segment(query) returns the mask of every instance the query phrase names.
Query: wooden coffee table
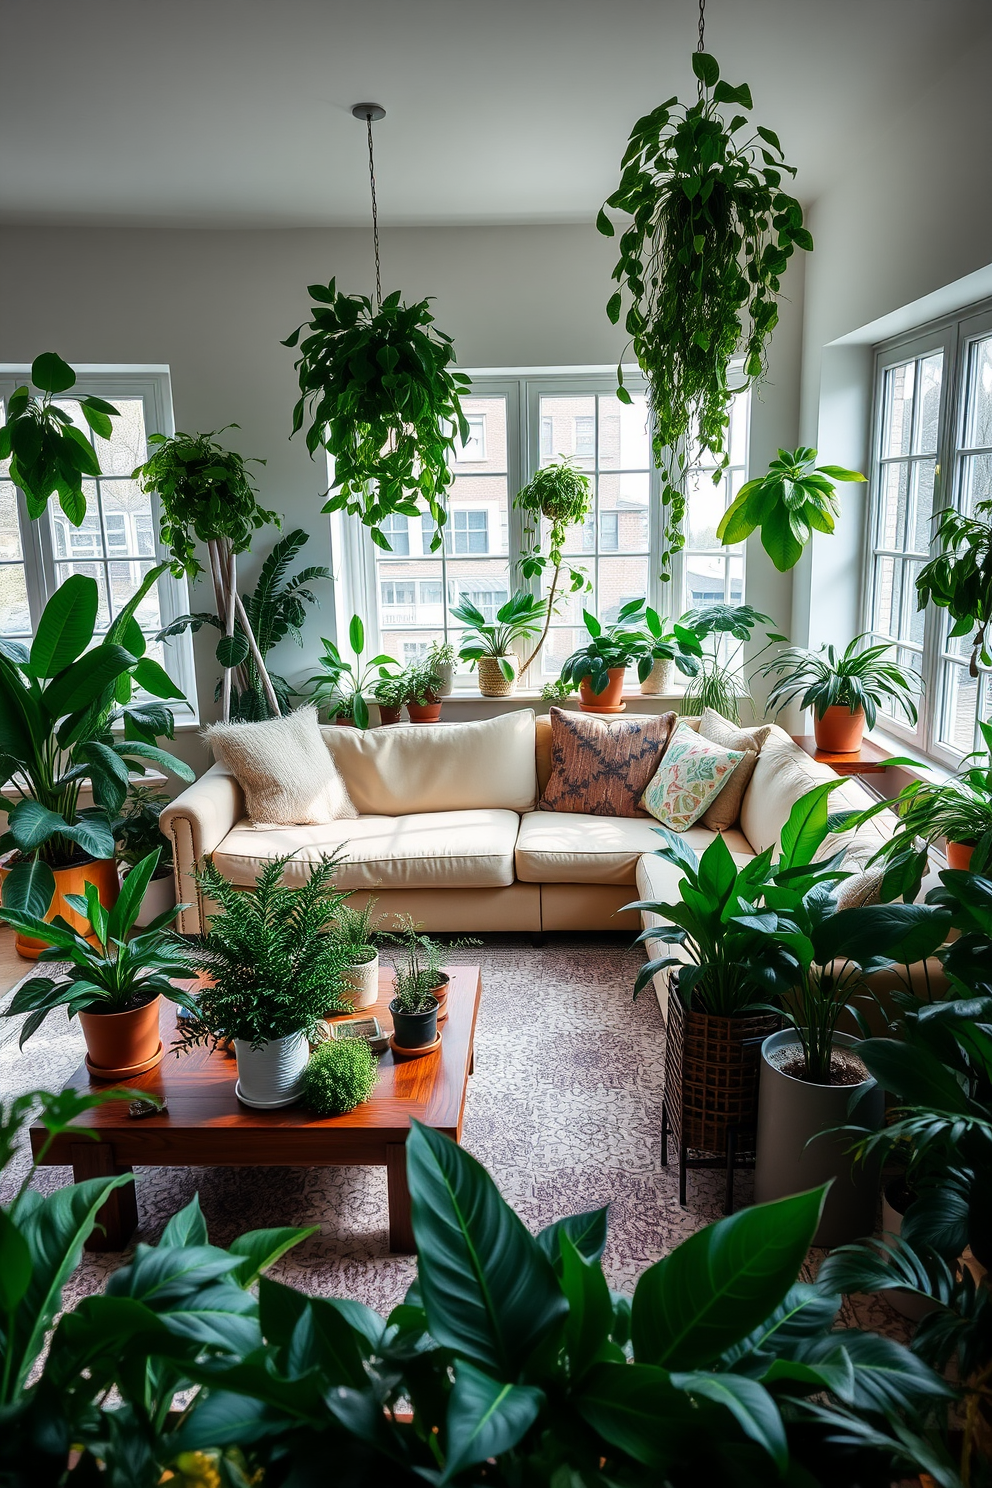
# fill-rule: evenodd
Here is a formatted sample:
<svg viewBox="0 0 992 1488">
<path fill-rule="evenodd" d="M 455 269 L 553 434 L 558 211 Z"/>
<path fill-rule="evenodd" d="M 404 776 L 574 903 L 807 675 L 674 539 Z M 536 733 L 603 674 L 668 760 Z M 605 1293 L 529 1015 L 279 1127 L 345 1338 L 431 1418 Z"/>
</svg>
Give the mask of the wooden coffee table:
<svg viewBox="0 0 992 1488">
<path fill-rule="evenodd" d="M 243 1106 L 235 1096 L 236 1064 L 232 1054 L 200 1048 L 166 1056 L 158 1068 L 128 1082 L 129 1087 L 167 1098 L 167 1111 L 140 1119 L 128 1117 L 126 1102 L 109 1102 L 81 1115 L 78 1126 L 96 1131 L 97 1141 L 69 1130 L 55 1139 L 44 1158 L 45 1165 L 72 1165 L 74 1181 L 130 1172 L 134 1166 L 386 1166 L 387 1174 L 390 1248 L 406 1254 L 415 1250 L 404 1148 L 413 1118 L 460 1141 L 468 1079 L 474 1067 L 474 1033 L 481 992 L 479 967 L 452 967 L 441 1049 L 417 1059 L 401 1059 L 388 1050 L 379 1057 L 379 1080 L 370 1100 L 344 1116 L 318 1119 L 299 1105 L 263 1112 Z M 100 1230 L 94 1231 L 87 1248 L 94 1251 L 123 1250 L 138 1222 L 135 1187 L 129 1183 L 114 1191 L 99 1213 Z M 392 972 L 381 970 L 378 1003 L 364 1014 L 374 1013 L 384 1030 L 391 1031 Z M 81 1064 L 66 1086 L 84 1090 L 106 1088 Z M 175 1036 L 176 1008 L 165 1004 L 162 1034 L 168 1048 Z M 41 1125 L 30 1130 L 33 1153 L 37 1156 L 48 1134 Z"/>
</svg>

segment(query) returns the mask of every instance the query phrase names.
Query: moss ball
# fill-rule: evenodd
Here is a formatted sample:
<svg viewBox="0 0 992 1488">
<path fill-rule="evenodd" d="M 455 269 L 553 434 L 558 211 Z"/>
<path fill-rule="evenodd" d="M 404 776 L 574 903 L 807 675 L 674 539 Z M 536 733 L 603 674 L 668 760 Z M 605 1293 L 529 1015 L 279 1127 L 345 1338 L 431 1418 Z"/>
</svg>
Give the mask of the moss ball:
<svg viewBox="0 0 992 1488">
<path fill-rule="evenodd" d="M 355 1038 L 344 1040 L 329 1040 L 318 1046 L 311 1056 L 305 1071 L 303 1096 L 305 1104 L 317 1115 L 328 1117 L 346 1113 L 369 1098 L 375 1086 L 377 1077 L 377 1061 L 366 1039 Z"/>
</svg>

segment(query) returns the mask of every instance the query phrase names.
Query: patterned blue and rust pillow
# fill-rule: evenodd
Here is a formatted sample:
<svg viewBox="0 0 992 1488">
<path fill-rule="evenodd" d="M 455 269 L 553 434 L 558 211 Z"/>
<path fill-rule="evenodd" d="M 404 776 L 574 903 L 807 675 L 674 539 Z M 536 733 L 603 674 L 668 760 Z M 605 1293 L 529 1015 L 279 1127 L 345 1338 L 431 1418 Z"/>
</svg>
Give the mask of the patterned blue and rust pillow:
<svg viewBox="0 0 992 1488">
<path fill-rule="evenodd" d="M 550 711 L 551 731 L 551 774 L 539 804 L 541 810 L 619 817 L 638 817 L 646 815 L 639 801 L 658 766 L 677 721 L 674 712 L 627 720 L 602 718 L 552 707 Z"/>
</svg>

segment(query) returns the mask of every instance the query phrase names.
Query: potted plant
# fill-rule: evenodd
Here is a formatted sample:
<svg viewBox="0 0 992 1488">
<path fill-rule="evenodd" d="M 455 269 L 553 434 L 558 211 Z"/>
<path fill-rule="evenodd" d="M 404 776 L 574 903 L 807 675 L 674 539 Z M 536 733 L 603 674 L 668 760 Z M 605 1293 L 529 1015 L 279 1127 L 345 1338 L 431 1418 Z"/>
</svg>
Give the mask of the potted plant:
<svg viewBox="0 0 992 1488">
<path fill-rule="evenodd" d="M 679 708 L 682 716 L 696 716 L 709 707 L 734 723 L 740 723 L 740 700 L 749 693 L 749 666 L 772 645 L 783 642 L 788 638 L 775 632 L 766 631 L 766 640 L 745 665 L 745 650 L 757 625 L 771 625 L 771 619 L 751 606 L 716 603 L 690 610 L 681 617 L 680 626 L 695 635 L 701 644 L 702 660 L 696 672 L 689 679 Z"/>
<path fill-rule="evenodd" d="M 478 666 L 480 694 L 492 697 L 509 696 L 515 692 L 520 663 L 513 652 L 514 643 L 539 632 L 546 608 L 545 603 L 526 590 L 518 590 L 496 611 L 495 622 L 490 624 L 480 609 L 465 598 L 450 610 L 452 617 L 467 627 L 459 652 L 460 658 Z"/>
<path fill-rule="evenodd" d="M 287 578 L 287 568 L 310 536 L 301 529 L 296 529 L 277 540 L 262 564 L 254 590 L 241 597 L 262 661 L 277 644 L 290 637 L 302 647 L 307 604 L 315 606 L 319 603 L 311 585 L 334 577 L 325 566 L 308 566 Z M 262 721 L 271 715 L 263 684 L 249 649 L 246 634 L 236 620 L 233 640 L 223 633 L 217 645 L 217 660 L 225 670 L 231 666 L 234 654 L 243 658 L 235 667 L 230 696 L 230 718 L 236 721 Z M 164 642 L 188 629 L 195 633 L 206 623 L 225 633 L 226 616 L 209 612 L 198 612 L 177 617 L 156 636 Z M 285 678 L 269 670 L 268 674 L 282 713 L 288 713 L 293 689 Z M 219 682 L 214 698 L 222 696 L 224 681 Z"/>
<path fill-rule="evenodd" d="M 768 338 L 777 322 L 781 277 L 795 248 L 812 250 L 812 238 L 803 224 L 803 206 L 783 188 L 783 172 L 790 172 L 775 132 L 752 124 L 747 113 L 753 107 L 749 85 L 729 86 L 712 56 L 699 49 L 691 59 L 699 96 L 690 106 L 673 97 L 638 120 L 630 134 L 620 184 L 606 205 L 634 219 L 622 232 L 614 275 L 620 286 L 606 306 L 611 321 L 619 321 L 625 291 L 630 303 L 624 321 L 649 390 L 656 464 L 663 472 L 662 503 L 667 518 L 662 559 L 664 577 L 668 577 L 672 553 L 683 545 L 684 478 L 697 444 L 726 466 L 725 440 L 730 402 L 742 379 L 731 374 L 731 360 L 743 354 L 743 386 L 762 375 Z M 608 237 L 616 231 L 604 209 L 596 225 Z M 618 368 L 619 398 L 631 401 Z M 721 111 L 721 105 L 733 106 L 729 121 Z"/>
<path fill-rule="evenodd" d="M 151 852 L 157 851 L 159 856 L 157 867 L 146 889 L 134 923 L 141 929 L 169 911 L 175 912 L 176 896 L 172 846 L 159 830 L 159 818 L 170 797 L 150 787 L 133 782 L 129 787 L 123 810 L 113 825 L 117 851 L 117 862 L 124 868 L 123 878 L 127 877 L 137 864 Z"/>
<path fill-rule="evenodd" d="M 85 938 L 60 915 L 50 922 L 10 909 L 0 907 L 0 920 L 26 936 L 45 939 L 49 945 L 40 959 L 68 962 L 68 973 L 55 979 L 36 975 L 18 987 L 4 1016 L 26 1016 L 18 1039 L 21 1048 L 55 1008 L 65 1008 L 70 1018 L 78 1015 L 87 1046 L 86 1064 L 93 1078 L 111 1081 L 134 1077 L 158 1065 L 164 1054 L 159 1025 L 162 995 L 186 1008 L 193 1006 L 189 995 L 171 980 L 189 974 L 163 931 L 173 915 L 171 909 L 151 920 L 141 933 L 127 939 L 137 923 L 142 900 L 160 861 L 157 848 L 136 864 L 126 878 L 116 901 L 109 911 L 101 902 L 97 885 L 86 881 L 83 895 L 68 895 L 68 903 L 90 930 Z"/>
<path fill-rule="evenodd" d="M 865 646 L 864 633 L 854 638 L 839 657 L 832 643 L 814 651 L 793 646 L 761 666 L 758 674 L 778 677 L 768 696 L 768 709 L 777 713 L 797 700 L 801 709 L 814 709 L 814 732 L 818 749 L 835 753 L 854 753 L 860 748 L 866 723 L 869 728 L 874 728 L 879 704 L 885 699 L 897 706 L 915 724 L 918 713 L 912 695 L 918 683 L 886 658 L 895 648 L 887 643 Z"/>
<path fill-rule="evenodd" d="M 345 1039 L 329 1039 L 318 1045 L 311 1055 L 305 1070 L 303 1084 L 303 1102 L 315 1115 L 325 1118 L 346 1114 L 369 1099 L 376 1085 L 378 1074 L 378 1063 L 367 1040 L 358 1037 Z"/>
<path fill-rule="evenodd" d="M 348 1000 L 353 1010 L 358 1011 L 373 1006 L 378 999 L 379 957 L 376 941 L 379 929 L 384 917 L 375 915 L 374 910 L 377 900 L 370 897 L 362 908 L 357 909 L 342 901 L 333 931 L 345 955 L 342 977 L 341 996 Z"/>
<path fill-rule="evenodd" d="M 666 692 L 670 686 L 672 669 L 676 667 L 684 676 L 692 678 L 698 675 L 702 662 L 702 650 L 699 638 L 679 621 L 667 628 L 656 611 L 651 606 L 645 606 L 644 617 L 646 653 L 637 661 L 641 695 L 654 696 Z"/>
<path fill-rule="evenodd" d="M 865 482 L 864 474 L 833 465 L 816 466 L 817 450 L 804 447 L 791 452 L 780 449 L 765 475 L 746 482 L 719 522 L 716 535 L 725 546 L 743 542 L 755 529 L 760 529 L 762 544 L 777 569 L 783 573 L 794 567 L 815 530 L 829 534 L 833 532 L 839 511 L 834 482 Z"/>
<path fill-rule="evenodd" d="M 406 671 L 395 674 L 382 675 L 372 686 L 372 696 L 378 707 L 380 725 L 385 726 L 397 724 L 401 719 L 402 709 L 407 700 L 409 689 Z"/>
<path fill-rule="evenodd" d="M 224 635 L 218 647 L 218 658 L 225 668 L 221 691 L 223 720 L 231 717 L 232 681 L 236 674 L 240 696 L 249 692 L 249 674 L 243 665 L 250 656 L 264 698 L 265 716 L 280 716 L 280 704 L 237 586 L 236 557 L 249 549 L 254 531 L 278 520 L 275 512 L 260 508 L 249 464 L 266 462 L 248 459 L 219 445 L 213 436 L 223 430 L 202 434 L 150 435 L 148 443 L 154 447 L 147 461 L 131 474 L 145 492 L 158 495 L 161 511 L 160 537 L 171 553 L 173 573 L 195 579 L 202 570 L 197 554 L 197 541 L 207 545 L 217 616 L 223 618 Z"/>
<path fill-rule="evenodd" d="M 450 977 L 441 969 L 449 950 L 481 943 L 473 938 L 452 939 L 445 947 L 424 932 L 408 915 L 401 921 L 398 929 L 390 934 L 390 938 L 401 943 L 405 952 L 402 966 L 394 964 L 394 999 L 389 1005 L 393 1016 L 396 1043 L 405 1051 L 433 1046 L 437 1034 L 437 1024 L 447 1018 L 446 1004 Z"/>
<path fill-rule="evenodd" d="M 570 531 L 583 525 L 592 507 L 593 496 L 588 477 L 569 459 L 563 458 L 538 470 L 530 482 L 517 493 L 513 505 L 525 513 L 524 551 L 520 564 L 522 577 L 529 581 L 539 577 L 547 592 L 544 623 L 537 641 L 520 666 L 519 676 L 523 677 L 541 651 L 553 617 L 566 591 L 558 592 L 563 573 L 568 577 L 568 594 L 591 587 L 585 570 L 565 562 L 563 554 Z M 542 522 L 548 522 L 548 554 L 543 551 Z"/>
<path fill-rule="evenodd" d="M 340 293 L 333 278 L 328 284 L 307 287 L 314 304 L 304 340 L 299 340 L 303 325 L 281 344 L 301 349 L 297 366 L 301 396 L 294 409 L 292 434 L 301 429 L 308 413 L 311 421 L 305 437 L 311 456 L 322 446 L 333 456 L 334 482 L 322 511 L 343 510 L 364 522 L 378 547 L 391 550 L 381 525 L 391 514 L 418 515 L 416 503 L 424 501 L 438 528 L 433 546 L 439 548 L 445 516 L 444 496 L 454 478 L 453 463 L 471 433 L 459 402 L 471 380 L 464 374 L 449 370 L 455 359 L 451 338 L 434 329 L 427 299 L 410 306 L 401 303 L 399 291 L 390 294 L 374 308 L 369 297 Z"/>
<path fill-rule="evenodd" d="M 113 821 L 124 804 L 129 769 L 144 770 L 146 763 L 158 764 L 188 783 L 195 777 L 188 765 L 155 745 L 157 735 L 173 736 L 174 720 L 171 710 L 153 699 L 182 699 L 182 693 L 154 659 L 145 655 L 145 641 L 133 615 L 163 569 L 152 569 L 100 641 L 94 643 L 99 601 L 97 582 L 88 575 L 72 574 L 51 597 L 42 614 L 30 649 L 13 640 L 0 644 L 0 714 L 2 721 L 3 773 L 15 783 L 20 798 L 6 806 L 2 903 L 39 921 L 61 915 L 84 935 L 92 932 L 87 921 L 73 910 L 68 896 L 80 894 L 86 881 L 95 885 L 106 908 L 113 904 L 118 888 Z M 35 960 L 46 942 L 17 932 L 18 954 Z M 80 809 L 79 794 L 85 778 L 91 781 L 94 806 Z M 151 700 L 131 700 L 134 685 L 152 696 Z"/>
<path fill-rule="evenodd" d="M 635 662 L 648 661 L 649 649 L 647 636 L 634 622 L 643 615 L 644 601 L 636 598 L 621 606 L 616 623 L 605 626 L 587 610 L 583 609 L 583 618 L 590 640 L 564 660 L 560 675 L 562 681 L 578 687 L 581 711 L 597 713 L 616 713 L 623 710 L 622 692 L 627 668 Z M 646 676 L 653 663 L 649 661 L 645 671 Z"/>
<path fill-rule="evenodd" d="M 27 384 L 16 389 L 7 402 L 5 423 L 0 428 L 0 462 L 10 459 L 7 478 L 23 491 L 29 515 L 34 520 L 42 515 L 51 496 L 58 494 L 60 507 L 71 524 L 79 528 L 85 518 L 87 506 L 82 481 L 102 474 L 94 447 L 83 431 L 76 427 L 69 412 L 61 405 L 70 400 L 76 403 L 86 424 L 98 438 L 109 440 L 112 435 L 112 418 L 119 417 L 119 409 L 97 396 L 71 392 L 77 379 L 74 370 L 57 354 L 47 351 L 33 361 L 30 381 L 42 397 L 33 396 Z"/>
<path fill-rule="evenodd" d="M 453 689 L 456 655 L 454 645 L 450 642 L 443 642 L 435 640 L 431 645 L 425 659 L 426 665 L 435 680 L 435 692 L 440 699 L 449 696 Z"/>
<path fill-rule="evenodd" d="M 310 689 L 308 697 L 319 709 L 326 709 L 331 720 L 339 724 L 353 724 L 363 730 L 369 728 L 369 714 L 366 694 L 374 686 L 373 677 L 381 681 L 390 676 L 388 668 L 397 666 L 395 659 L 385 654 L 376 655 L 363 665 L 361 658 L 365 645 L 365 627 L 359 615 L 352 616 L 349 626 L 349 641 L 355 658 L 353 664 L 344 660 L 335 642 L 322 638 L 324 653 L 319 659 L 320 673 L 307 679 L 303 686 Z"/>
<path fill-rule="evenodd" d="M 341 995 L 347 954 L 332 931 L 345 896 L 333 889 L 342 855 L 324 856 L 299 887 L 281 883 L 292 854 L 265 863 L 253 888 L 240 888 L 227 881 L 208 857 L 197 880 L 217 908 L 204 935 L 189 938 L 174 936 L 179 961 L 204 979 L 188 1016 L 180 1021 L 177 1048 L 224 1038 L 233 1042 L 238 1070 L 237 1097 L 255 1109 L 280 1108 L 299 1099 L 311 1041 L 327 1014 L 352 1011 L 351 1003 Z"/>
<path fill-rule="evenodd" d="M 402 674 L 403 686 L 403 697 L 411 723 L 433 723 L 440 719 L 443 704 L 438 689 L 439 679 L 427 657 L 409 663 Z"/>
<path fill-rule="evenodd" d="M 923 610 L 929 602 L 946 609 L 953 623 L 949 633 L 951 639 L 972 633 L 969 675 L 978 677 L 980 660 L 985 666 L 992 666 L 992 651 L 989 644 L 989 627 L 992 622 L 992 497 L 976 502 L 972 513 L 967 515 L 949 506 L 939 514 L 936 537 L 940 553 L 919 571 L 916 582 L 919 610 Z"/>
</svg>

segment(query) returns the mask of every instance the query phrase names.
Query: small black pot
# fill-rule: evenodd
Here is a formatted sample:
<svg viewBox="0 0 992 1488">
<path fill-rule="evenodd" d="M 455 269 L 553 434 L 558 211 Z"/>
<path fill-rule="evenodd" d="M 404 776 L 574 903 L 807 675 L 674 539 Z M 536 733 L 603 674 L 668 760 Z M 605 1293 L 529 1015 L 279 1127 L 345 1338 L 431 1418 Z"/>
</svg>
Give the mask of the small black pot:
<svg viewBox="0 0 992 1488">
<path fill-rule="evenodd" d="M 414 1013 L 404 1012 L 398 1009 L 395 1001 L 390 1003 L 389 1010 L 393 1017 L 395 1041 L 403 1049 L 414 1049 L 428 1046 L 435 1041 L 437 1034 L 437 1022 L 438 1004 L 435 999 L 432 1007 L 426 1011 Z"/>
</svg>

